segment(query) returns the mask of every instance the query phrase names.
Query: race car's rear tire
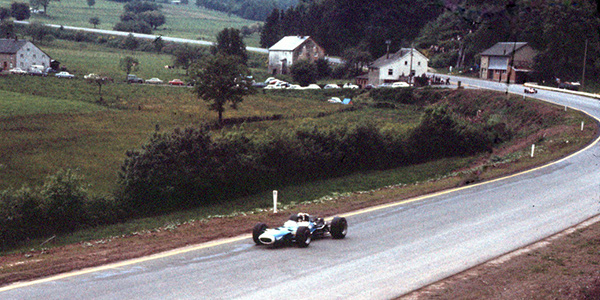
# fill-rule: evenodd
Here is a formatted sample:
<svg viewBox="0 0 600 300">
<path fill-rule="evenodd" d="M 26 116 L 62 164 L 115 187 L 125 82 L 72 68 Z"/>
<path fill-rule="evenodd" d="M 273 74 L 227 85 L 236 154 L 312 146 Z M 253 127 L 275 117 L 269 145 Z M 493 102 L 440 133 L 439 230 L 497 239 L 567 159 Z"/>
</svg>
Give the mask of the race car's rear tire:
<svg viewBox="0 0 600 300">
<path fill-rule="evenodd" d="M 298 228 L 296 232 L 296 242 L 299 247 L 303 248 L 308 246 L 312 240 L 311 233 L 308 227 L 302 226 Z"/>
<path fill-rule="evenodd" d="M 342 217 L 335 217 L 332 221 L 330 225 L 330 231 L 332 238 L 337 239 L 342 239 L 346 236 L 347 232 L 347 227 L 348 227 L 346 219 Z"/>
<path fill-rule="evenodd" d="M 267 227 L 268 226 L 264 223 L 259 223 L 255 225 L 253 229 L 253 239 L 256 245 L 263 245 L 263 243 L 259 240 L 259 236 L 266 231 Z"/>
</svg>

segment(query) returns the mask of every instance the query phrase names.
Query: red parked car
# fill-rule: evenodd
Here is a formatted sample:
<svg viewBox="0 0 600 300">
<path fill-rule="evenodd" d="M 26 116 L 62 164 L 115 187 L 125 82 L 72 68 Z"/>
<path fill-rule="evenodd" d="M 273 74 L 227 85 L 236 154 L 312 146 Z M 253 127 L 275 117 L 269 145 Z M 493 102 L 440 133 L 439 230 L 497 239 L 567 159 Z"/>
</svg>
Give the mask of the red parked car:
<svg viewBox="0 0 600 300">
<path fill-rule="evenodd" d="M 181 80 L 179 79 L 174 79 L 168 82 L 170 83 L 168 84 L 173 85 L 177 85 L 182 86 L 186 84 Z"/>
</svg>

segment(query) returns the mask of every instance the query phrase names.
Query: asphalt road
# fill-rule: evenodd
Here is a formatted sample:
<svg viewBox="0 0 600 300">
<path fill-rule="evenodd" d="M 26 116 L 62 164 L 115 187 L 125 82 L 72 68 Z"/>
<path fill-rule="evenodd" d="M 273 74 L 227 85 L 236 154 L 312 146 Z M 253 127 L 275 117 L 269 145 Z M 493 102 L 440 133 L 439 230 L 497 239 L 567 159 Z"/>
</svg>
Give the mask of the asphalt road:
<svg viewBox="0 0 600 300">
<path fill-rule="evenodd" d="M 595 144 L 583 151 L 551 165 L 511 177 L 407 201 L 402 203 L 348 215 L 349 231 L 347 238 L 342 240 L 316 240 L 306 249 L 294 248 L 272 249 L 254 246 L 250 236 L 238 238 L 231 242 L 179 250 L 172 253 L 33 282 L 0 288 L 0 298 L 5 299 L 287 299 L 295 298 L 348 299 L 389 299 L 411 291 L 556 233 L 600 213 L 600 175 L 599 166 L 600 148 Z M 545 91 L 541 91 L 534 96 L 581 109 L 600 118 L 600 107 L 596 100 Z M 507 85 L 465 79 L 461 79 L 463 84 L 478 85 L 505 90 Z M 511 87 L 511 91 L 522 92 L 523 88 L 516 85 Z"/>
</svg>

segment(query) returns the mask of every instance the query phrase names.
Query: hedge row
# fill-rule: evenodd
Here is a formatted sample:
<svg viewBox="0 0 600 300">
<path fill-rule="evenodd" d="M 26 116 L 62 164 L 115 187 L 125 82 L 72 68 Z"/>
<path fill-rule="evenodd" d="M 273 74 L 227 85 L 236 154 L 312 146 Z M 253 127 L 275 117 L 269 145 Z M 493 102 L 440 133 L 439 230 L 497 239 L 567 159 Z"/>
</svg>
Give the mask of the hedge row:
<svg viewBox="0 0 600 300">
<path fill-rule="evenodd" d="M 497 134 L 492 129 L 482 125 L 474 126 L 457 122 L 448 106 L 442 105 L 426 109 L 420 125 L 409 133 L 404 132 L 382 131 L 373 122 L 332 128 L 309 126 L 261 135 L 249 134 L 241 130 L 231 130 L 218 136 L 206 130 L 192 128 L 178 129 L 168 134 L 155 134 L 148 143 L 140 149 L 128 152 L 120 173 L 120 191 L 119 198 L 130 210 L 142 215 L 151 214 L 225 201 L 227 197 L 235 197 L 250 194 L 277 186 L 345 175 L 355 172 L 398 167 L 449 156 L 467 155 L 490 150 Z"/>
</svg>

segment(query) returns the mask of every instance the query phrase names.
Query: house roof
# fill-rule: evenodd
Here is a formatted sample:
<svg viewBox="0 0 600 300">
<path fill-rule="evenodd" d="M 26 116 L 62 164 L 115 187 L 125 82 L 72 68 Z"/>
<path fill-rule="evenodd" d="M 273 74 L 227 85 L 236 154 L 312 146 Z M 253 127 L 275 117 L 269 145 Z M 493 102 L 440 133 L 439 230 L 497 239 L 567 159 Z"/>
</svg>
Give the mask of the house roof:
<svg viewBox="0 0 600 300">
<path fill-rule="evenodd" d="M 370 66 L 370 67 L 377 68 L 388 65 L 399 60 L 408 55 L 410 55 L 411 51 L 411 48 L 401 48 L 400 50 L 395 53 L 383 56 L 374 61 Z M 417 50 L 413 48 L 413 55 L 418 54 L 424 57 L 426 57 L 422 54 Z"/>
<path fill-rule="evenodd" d="M 291 51 L 296 49 L 297 48 L 310 38 L 310 36 L 286 36 L 283 38 L 271 47 L 270 46 L 269 51 Z"/>
<path fill-rule="evenodd" d="M 527 45 L 527 42 L 499 42 L 490 48 L 482 52 L 481 55 L 488 56 L 511 56 L 514 48 L 515 53 L 518 49 L 519 50 Z"/>
<path fill-rule="evenodd" d="M 5 54 L 12 54 L 17 53 L 17 51 L 23 47 L 27 42 L 26 40 L 5 39 L 0 39 L 0 53 Z"/>
</svg>

